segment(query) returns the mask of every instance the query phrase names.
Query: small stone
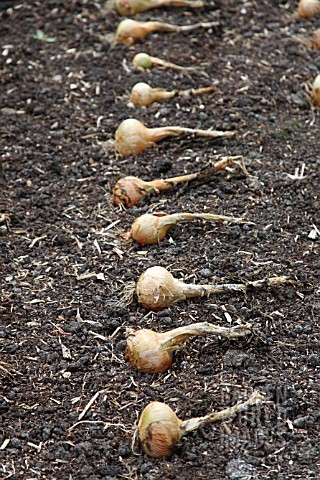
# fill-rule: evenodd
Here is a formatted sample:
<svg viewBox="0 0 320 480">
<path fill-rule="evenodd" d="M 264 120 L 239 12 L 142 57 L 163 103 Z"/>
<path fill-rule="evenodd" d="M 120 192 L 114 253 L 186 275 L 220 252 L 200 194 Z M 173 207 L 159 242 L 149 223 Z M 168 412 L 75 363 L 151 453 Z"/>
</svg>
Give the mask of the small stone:
<svg viewBox="0 0 320 480">
<path fill-rule="evenodd" d="M 10 442 L 10 446 L 14 448 L 20 448 L 21 446 L 21 442 L 18 438 L 14 437 L 12 437 Z"/>
<path fill-rule="evenodd" d="M 45 108 L 42 106 L 35 106 L 33 109 L 34 116 L 35 115 L 41 115 L 45 113 Z"/>
<path fill-rule="evenodd" d="M 130 448 L 128 444 L 123 443 L 119 445 L 118 451 L 120 456 L 123 457 L 127 457 L 129 456 L 131 452 Z"/>
<path fill-rule="evenodd" d="M 148 472 L 152 469 L 152 465 L 147 463 L 146 463 L 142 465 L 140 469 L 140 473 L 143 474 L 144 474 Z"/>
<path fill-rule="evenodd" d="M 320 366 L 320 355 L 314 354 L 310 354 L 308 358 L 308 364 L 311 366 L 315 367 Z"/>
<path fill-rule="evenodd" d="M 310 423 L 311 418 L 308 416 L 300 416 L 302 417 L 298 417 L 292 422 L 294 427 L 299 428 L 303 428 L 309 425 Z"/>
<path fill-rule="evenodd" d="M 7 338 L 8 334 L 7 333 L 4 329 L 1 329 L 0 332 L 0 338 Z"/>
<path fill-rule="evenodd" d="M 199 272 L 200 275 L 205 278 L 211 278 L 213 275 L 212 271 L 210 269 L 206 268 L 202 269 Z"/>
<path fill-rule="evenodd" d="M 239 350 L 231 349 L 227 351 L 223 357 L 223 360 L 224 366 L 237 368 L 246 367 L 251 363 L 252 363 L 251 359 L 249 355 Z"/>
<path fill-rule="evenodd" d="M 289 103 L 294 104 L 300 107 L 306 107 L 308 104 L 306 97 L 303 92 L 295 93 L 288 96 L 287 99 Z"/>
<path fill-rule="evenodd" d="M 255 471 L 254 467 L 250 464 L 246 463 L 243 459 L 233 459 L 227 463 L 226 470 L 227 477 L 231 480 L 259 480 L 259 478 Z"/>
</svg>

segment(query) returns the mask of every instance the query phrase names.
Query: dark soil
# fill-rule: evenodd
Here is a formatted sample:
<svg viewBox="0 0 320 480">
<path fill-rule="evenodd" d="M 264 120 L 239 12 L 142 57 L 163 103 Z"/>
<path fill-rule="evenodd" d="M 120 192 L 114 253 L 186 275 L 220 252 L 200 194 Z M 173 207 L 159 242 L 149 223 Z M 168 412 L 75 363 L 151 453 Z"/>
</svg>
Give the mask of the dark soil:
<svg viewBox="0 0 320 480">
<path fill-rule="evenodd" d="M 306 91 L 320 68 L 320 54 L 306 45 L 318 21 L 302 21 L 295 18 L 296 0 L 222 0 L 195 11 L 180 9 L 156 10 L 139 15 L 139 19 L 155 19 L 180 24 L 219 19 L 221 27 L 184 34 L 155 34 L 133 47 L 111 46 L 109 40 L 120 19 L 115 12 L 102 10 L 102 0 L 23 2 L 0 12 L 1 59 L 0 76 L 1 193 L 0 198 L 1 281 L 0 372 L 0 478 L 5 479 L 148 479 L 320 479 L 319 448 L 320 391 L 319 378 L 320 305 L 319 276 L 319 225 L 320 115 L 310 105 Z M 170 459 L 154 459 L 131 452 L 134 424 L 143 408 L 152 400 L 166 401 L 182 419 L 222 409 L 248 397 L 257 388 L 271 401 L 257 414 L 252 411 L 221 424 L 208 425 L 183 438 Z M 251 321 L 261 332 L 249 341 L 227 341 L 205 337 L 189 343 L 177 353 L 170 372 L 152 376 L 133 371 L 124 359 L 126 327 L 148 327 L 161 331 L 198 321 L 208 321 L 224 326 Z M 134 300 L 129 306 L 115 306 L 127 282 L 135 281 L 145 268 L 158 264 L 165 266 L 178 278 L 197 283 L 240 282 L 287 274 L 294 283 L 242 294 L 216 296 L 185 301 L 157 314 L 149 313 Z M 213 177 L 207 184 L 190 184 L 160 196 L 151 196 L 131 210 L 121 211 L 113 206 L 111 191 L 116 180 L 125 175 L 136 175 L 146 179 L 174 176 L 199 170 L 224 155 L 243 155 L 250 177 L 234 167 Z M 132 115 L 150 126 L 175 125 L 236 131 L 233 139 L 212 141 L 190 138 L 168 140 L 136 157 L 122 159 L 106 149 L 104 142 L 113 136 L 119 122 Z M 144 247 L 126 242 L 118 235 L 129 228 L 134 218 L 147 211 L 204 211 L 236 216 L 244 216 L 256 224 L 232 225 L 210 224 L 198 221 L 177 226 L 160 246 Z M 219 83 L 219 94 L 177 99 L 134 110 L 127 105 L 130 89 L 138 80 L 173 90 Z M 129 69 L 133 55 L 141 50 L 182 65 L 201 66 L 202 71 L 187 73 L 157 68 L 146 74 Z M 32 37 L 37 28 L 47 35 L 43 41 Z M 91 399 L 93 404 L 80 419 L 87 422 L 75 425 Z"/>
</svg>

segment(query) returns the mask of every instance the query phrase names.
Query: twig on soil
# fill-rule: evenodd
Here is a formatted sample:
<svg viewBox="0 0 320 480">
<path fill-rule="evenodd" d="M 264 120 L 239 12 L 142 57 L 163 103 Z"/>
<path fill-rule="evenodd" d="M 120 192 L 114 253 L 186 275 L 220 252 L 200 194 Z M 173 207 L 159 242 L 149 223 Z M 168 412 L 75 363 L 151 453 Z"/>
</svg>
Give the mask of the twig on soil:
<svg viewBox="0 0 320 480">
<path fill-rule="evenodd" d="M 295 168 L 295 170 L 294 174 L 292 174 L 286 173 L 286 174 L 290 179 L 295 180 L 300 180 L 306 178 L 306 176 L 304 176 L 305 164 L 306 163 L 302 163 L 301 167 L 301 171 L 299 167 Z"/>
<path fill-rule="evenodd" d="M 2 371 L 4 375 L 12 377 L 16 374 L 22 375 L 22 373 L 17 370 L 14 369 L 13 366 L 5 362 L 0 362 L 0 374 Z M 15 373 L 13 373 L 7 369 L 8 368 L 9 368 Z M 6 366 L 7 368 L 5 368 Z"/>
<path fill-rule="evenodd" d="M 115 423 L 107 422 L 100 420 L 95 421 L 89 420 L 82 420 L 84 421 L 79 421 L 75 423 L 75 424 L 68 428 L 68 432 L 70 432 L 80 425 L 86 425 L 84 424 L 90 425 L 99 424 L 103 424 L 104 426 L 103 430 L 105 430 L 112 426 L 121 428 L 123 431 L 128 432 L 132 432 L 132 429 L 128 429 L 124 424 L 120 423 Z"/>
<path fill-rule="evenodd" d="M 44 239 L 47 238 L 47 235 L 42 235 L 44 236 L 34 238 L 34 239 L 31 243 L 28 248 L 31 249 L 35 246 L 35 244 Z"/>
<path fill-rule="evenodd" d="M 85 416 L 87 412 L 91 407 L 99 396 L 100 394 L 105 392 L 105 389 L 104 389 L 95 393 L 95 394 L 88 403 L 80 414 L 79 413 L 78 420 L 80 420 Z"/>
</svg>

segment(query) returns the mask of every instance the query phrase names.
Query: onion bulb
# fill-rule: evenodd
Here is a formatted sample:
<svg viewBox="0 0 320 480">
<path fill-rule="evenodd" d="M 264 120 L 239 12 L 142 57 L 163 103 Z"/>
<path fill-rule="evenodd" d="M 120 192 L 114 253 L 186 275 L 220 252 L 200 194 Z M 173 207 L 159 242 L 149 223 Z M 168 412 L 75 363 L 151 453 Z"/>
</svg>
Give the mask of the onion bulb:
<svg viewBox="0 0 320 480">
<path fill-rule="evenodd" d="M 250 397 L 245 401 L 220 411 L 221 412 L 213 412 L 201 417 L 192 418 L 184 421 L 180 420 L 170 407 L 164 403 L 153 401 L 144 409 L 139 419 L 138 426 L 139 438 L 141 447 L 144 453 L 154 458 L 163 457 L 169 457 L 172 453 L 175 446 L 183 436 L 195 430 L 205 423 L 210 423 L 224 420 L 232 416 L 237 413 L 246 411 L 252 407 L 258 406 L 264 403 L 265 399 L 258 391 L 254 391 Z"/>
<path fill-rule="evenodd" d="M 161 88 L 153 88 L 146 83 L 140 82 L 133 86 L 130 96 L 130 101 L 136 106 L 147 106 L 153 103 L 163 99 L 174 98 L 172 97 L 179 96 L 200 95 L 206 93 L 217 91 L 217 87 L 212 86 L 195 89 L 184 90 L 178 91 L 167 91 Z"/>
<path fill-rule="evenodd" d="M 145 214 L 137 218 L 133 223 L 131 229 L 131 237 L 141 245 L 155 245 L 161 242 L 172 228 L 178 223 L 182 221 L 188 221 L 198 219 L 203 219 L 209 221 L 225 221 L 238 223 L 243 222 L 242 218 L 231 217 L 227 216 L 205 213 L 178 213 L 169 215 L 161 212 L 162 213 L 155 213 Z"/>
<path fill-rule="evenodd" d="M 131 16 L 143 12 L 147 10 L 159 8 L 164 7 L 181 7 L 200 8 L 204 5 L 202 0 L 115 0 L 115 6 L 118 13 L 123 16 Z"/>
<path fill-rule="evenodd" d="M 117 181 L 113 190 L 113 200 L 115 205 L 122 205 L 129 208 L 135 205 L 146 196 L 151 193 L 158 193 L 162 191 L 168 190 L 173 188 L 175 184 L 180 183 L 187 182 L 198 178 L 203 180 L 209 177 L 231 165 L 237 165 L 243 169 L 245 168 L 236 161 L 243 158 L 240 156 L 234 156 L 232 157 L 223 157 L 209 168 L 204 171 L 165 179 L 158 179 L 150 181 L 145 181 L 137 177 L 131 176 L 123 177 Z"/>
<path fill-rule="evenodd" d="M 233 132 L 227 132 L 212 130 L 205 130 L 193 129 L 176 126 L 170 126 L 155 128 L 148 128 L 141 122 L 135 119 L 125 119 L 119 126 L 115 134 L 115 147 L 119 154 L 124 157 L 134 154 L 138 154 L 150 147 L 155 146 L 156 143 L 169 136 L 180 136 L 184 134 L 194 134 L 200 136 L 216 138 L 219 137 L 228 137 L 233 135 Z"/>
<path fill-rule="evenodd" d="M 146 53 L 142 52 L 135 55 L 132 61 L 133 65 L 137 68 L 141 70 L 147 70 L 152 68 L 155 66 L 160 66 L 173 69 L 180 70 L 195 70 L 191 67 L 185 67 L 160 59 L 161 58 L 151 56 Z"/>
<path fill-rule="evenodd" d="M 178 349 L 180 344 L 189 338 L 208 334 L 215 335 L 230 339 L 241 337 L 252 334 L 253 329 L 251 324 L 240 325 L 228 328 L 218 326 L 205 322 L 177 328 L 164 333 L 158 333 L 149 329 L 142 329 L 128 334 L 127 339 L 127 345 L 125 357 L 132 367 L 149 374 L 164 373 L 172 366 L 174 352 Z"/>
<path fill-rule="evenodd" d="M 312 39 L 312 44 L 315 49 L 320 50 L 320 28 L 313 32 Z"/>
<path fill-rule="evenodd" d="M 219 24 L 216 22 L 200 23 L 196 23 L 192 25 L 184 25 L 180 26 L 156 21 L 143 22 L 130 19 L 124 19 L 119 24 L 117 28 L 115 37 L 116 43 L 128 46 L 132 45 L 139 40 L 142 40 L 151 33 L 159 31 L 164 32 L 185 32 L 192 31 L 199 28 L 210 28 Z"/>
<path fill-rule="evenodd" d="M 187 284 L 174 278 L 172 274 L 162 266 L 155 266 L 147 269 L 139 278 L 136 287 L 136 291 L 139 303 L 148 310 L 157 311 L 167 308 L 176 303 L 185 299 L 200 296 L 223 293 L 246 292 L 251 289 L 262 288 L 272 285 L 278 285 L 287 281 L 287 277 L 281 276 L 263 279 L 245 283 L 233 284 L 207 285 Z"/>
<path fill-rule="evenodd" d="M 150 87 L 147 83 L 139 82 L 133 86 L 130 96 L 130 101 L 136 106 L 147 106 L 151 104 L 160 100 L 174 97 L 177 93 L 174 91 L 166 91 L 161 88 L 154 88 Z"/>
<path fill-rule="evenodd" d="M 300 0 L 298 6 L 298 14 L 300 18 L 305 19 L 310 19 L 320 13 L 320 1 L 318 0 Z"/>
<path fill-rule="evenodd" d="M 315 106 L 320 107 L 320 74 L 315 77 L 315 78 L 312 85 L 312 101 Z"/>
</svg>

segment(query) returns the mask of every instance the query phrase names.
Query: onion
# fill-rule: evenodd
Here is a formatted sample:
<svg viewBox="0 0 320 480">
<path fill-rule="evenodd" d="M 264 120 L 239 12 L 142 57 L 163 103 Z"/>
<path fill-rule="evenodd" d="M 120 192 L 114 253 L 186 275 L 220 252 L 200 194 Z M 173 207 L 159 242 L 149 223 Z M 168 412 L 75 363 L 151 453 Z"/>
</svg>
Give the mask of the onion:
<svg viewBox="0 0 320 480">
<path fill-rule="evenodd" d="M 203 219 L 209 221 L 220 221 L 237 222 L 235 223 L 243 222 L 242 218 L 231 217 L 220 215 L 204 213 L 178 213 L 169 215 L 161 212 L 162 213 L 157 213 L 145 214 L 137 218 L 132 225 L 131 230 L 131 235 L 133 239 L 141 245 L 155 245 L 162 241 L 170 230 L 178 223 L 182 221 L 188 221 L 198 219 Z"/>
<path fill-rule="evenodd" d="M 155 401 L 150 403 L 143 411 L 139 419 L 138 425 L 139 439 L 143 452 L 152 457 L 156 458 L 164 456 L 167 457 L 171 455 L 174 447 L 182 437 L 198 428 L 203 424 L 225 420 L 237 413 L 247 411 L 250 407 L 258 406 L 265 402 L 264 398 L 258 391 L 254 391 L 246 401 L 220 411 L 210 413 L 202 417 L 198 417 L 183 421 L 179 419 L 170 407 L 164 403 Z"/>
<path fill-rule="evenodd" d="M 125 357 L 132 367 L 149 374 L 164 373 L 171 367 L 173 360 L 173 354 L 179 347 L 182 342 L 192 337 L 210 334 L 224 337 L 229 339 L 241 337 L 252 334 L 253 330 L 251 324 L 240 325 L 228 328 L 218 326 L 205 322 L 177 328 L 164 333 L 158 333 L 149 329 L 143 329 L 130 333 L 127 338 L 127 345 Z"/>
<path fill-rule="evenodd" d="M 119 126 L 115 134 L 115 143 L 116 149 L 121 156 L 125 157 L 134 154 L 138 154 L 150 147 L 155 146 L 156 143 L 169 136 L 179 136 L 185 134 L 193 134 L 201 136 L 214 138 L 221 137 L 228 137 L 233 135 L 233 132 L 227 132 L 212 130 L 205 130 L 193 129 L 176 126 L 170 126 L 155 128 L 148 128 L 141 122 L 135 119 L 125 119 Z"/>
<path fill-rule="evenodd" d="M 200 296 L 223 293 L 246 292 L 251 289 L 266 287 L 272 285 L 278 285 L 287 281 L 287 277 L 281 276 L 263 279 L 245 283 L 233 284 L 205 285 L 187 284 L 174 278 L 170 272 L 163 267 L 159 266 L 155 266 L 147 269 L 139 278 L 136 287 L 136 291 L 139 303 L 148 310 L 157 311 L 167 308 L 176 303 L 185 299 Z"/>
<path fill-rule="evenodd" d="M 138 40 L 142 40 L 151 33 L 156 31 L 169 32 L 185 32 L 192 31 L 199 28 L 210 28 L 218 25 L 218 22 L 196 23 L 192 25 L 184 25 L 180 26 L 156 21 L 143 22 L 130 19 L 124 19 L 119 24 L 116 31 L 115 39 L 117 43 L 129 46 L 135 44 Z"/>
<path fill-rule="evenodd" d="M 164 7 L 183 7 L 200 8 L 204 5 L 202 0 L 143 0 L 115 0 L 115 6 L 118 13 L 123 16 L 131 16 L 143 12 L 147 10 L 159 8 Z"/>
<path fill-rule="evenodd" d="M 309 19 L 315 16 L 320 13 L 320 1 L 318 0 L 300 0 L 298 6 L 298 14 L 300 18 L 305 19 Z"/>
<path fill-rule="evenodd" d="M 312 85 L 312 101 L 314 105 L 320 107 L 320 74 L 318 74 L 315 78 Z"/>
<path fill-rule="evenodd" d="M 210 92 L 217 91 L 217 87 L 212 86 L 195 89 L 184 90 L 178 91 L 166 91 L 161 88 L 153 88 L 146 83 L 140 82 L 133 86 L 130 97 L 130 101 L 136 106 L 147 106 L 162 99 L 166 99 L 174 97 L 178 95 L 179 96 L 199 95 L 201 94 Z"/>
<path fill-rule="evenodd" d="M 130 176 L 120 179 L 116 184 L 113 191 L 113 200 L 115 205 L 123 205 L 128 208 L 133 206 L 150 193 L 158 193 L 163 190 L 172 189 L 175 183 L 186 182 L 197 177 L 197 173 L 194 174 L 186 175 L 179 177 L 175 177 L 163 180 L 160 179 L 147 182 L 137 177 Z"/>
<path fill-rule="evenodd" d="M 160 100 L 174 97 L 176 94 L 175 90 L 170 92 L 160 88 L 153 88 L 145 83 L 141 82 L 136 84 L 135 84 L 131 91 L 130 97 L 130 101 L 136 106 L 147 106 L 151 104 Z"/>
<path fill-rule="evenodd" d="M 158 193 L 165 190 L 172 189 L 176 183 L 181 183 L 190 181 L 198 178 L 204 180 L 213 175 L 219 171 L 224 169 L 228 166 L 234 165 L 238 165 L 242 170 L 246 172 L 244 165 L 241 165 L 236 161 L 243 158 L 240 156 L 235 156 L 233 157 L 223 157 L 209 168 L 204 171 L 186 175 L 164 179 L 165 180 L 158 179 L 150 181 L 145 181 L 137 177 L 129 176 L 122 178 L 117 181 L 113 190 L 113 200 L 115 205 L 122 205 L 129 208 L 135 205 L 146 196 L 150 193 Z"/>
<path fill-rule="evenodd" d="M 135 55 L 132 61 L 133 65 L 137 68 L 141 70 L 145 70 L 153 68 L 155 66 L 162 66 L 168 68 L 179 70 L 195 70 L 191 67 L 183 67 L 167 61 L 165 61 L 157 57 L 150 56 L 149 54 L 141 52 Z"/>
</svg>

